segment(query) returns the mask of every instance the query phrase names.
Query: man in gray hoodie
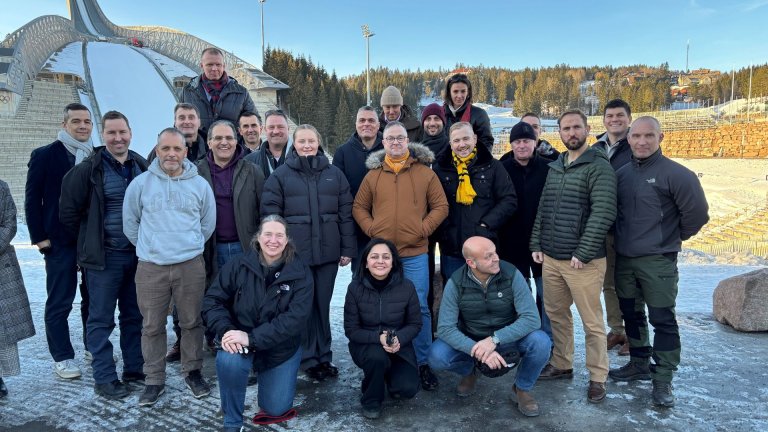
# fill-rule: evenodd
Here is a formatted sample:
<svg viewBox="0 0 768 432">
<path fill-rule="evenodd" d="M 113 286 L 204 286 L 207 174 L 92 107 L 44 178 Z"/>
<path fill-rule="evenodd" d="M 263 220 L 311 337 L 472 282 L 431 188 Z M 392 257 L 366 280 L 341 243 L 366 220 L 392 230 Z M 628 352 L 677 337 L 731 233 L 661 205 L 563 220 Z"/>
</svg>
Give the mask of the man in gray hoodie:
<svg viewBox="0 0 768 432">
<path fill-rule="evenodd" d="M 186 384 L 196 398 L 207 396 L 211 390 L 201 375 L 203 326 L 200 314 L 206 278 L 203 256 L 204 243 L 211 237 L 216 225 L 216 206 L 213 192 L 205 180 L 198 175 L 197 168 L 185 158 L 187 150 L 183 135 L 173 127 L 160 132 L 155 150 L 157 156 L 147 171 L 133 180 L 126 191 L 123 209 L 123 226 L 126 237 L 135 245 L 139 262 L 136 274 L 136 286 L 139 307 L 143 316 L 142 349 L 146 388 L 139 400 L 139 406 L 152 406 L 165 390 L 165 353 L 167 346 L 166 323 L 171 299 L 176 306 L 182 331 L 181 354 L 182 371 Z"/>
</svg>

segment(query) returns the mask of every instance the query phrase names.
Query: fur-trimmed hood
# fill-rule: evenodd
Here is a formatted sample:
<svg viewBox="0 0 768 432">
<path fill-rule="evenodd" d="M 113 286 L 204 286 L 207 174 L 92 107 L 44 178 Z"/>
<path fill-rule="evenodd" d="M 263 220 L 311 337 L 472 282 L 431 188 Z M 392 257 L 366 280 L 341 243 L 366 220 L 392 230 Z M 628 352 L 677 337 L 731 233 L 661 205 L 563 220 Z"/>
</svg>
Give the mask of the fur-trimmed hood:
<svg viewBox="0 0 768 432">
<path fill-rule="evenodd" d="M 416 161 L 428 166 L 435 160 L 435 155 L 428 147 L 420 143 L 414 142 L 410 142 L 408 146 L 411 162 Z M 379 168 L 383 166 L 385 157 L 385 150 L 380 150 L 370 154 L 366 160 L 366 167 L 370 170 Z"/>
</svg>

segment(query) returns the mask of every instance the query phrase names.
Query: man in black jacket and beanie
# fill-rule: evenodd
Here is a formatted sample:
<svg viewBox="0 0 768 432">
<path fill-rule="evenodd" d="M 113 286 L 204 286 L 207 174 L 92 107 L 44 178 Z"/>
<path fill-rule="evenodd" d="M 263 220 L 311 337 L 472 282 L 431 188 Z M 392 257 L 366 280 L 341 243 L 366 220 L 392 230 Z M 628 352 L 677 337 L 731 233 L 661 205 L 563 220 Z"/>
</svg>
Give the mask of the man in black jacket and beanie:
<svg viewBox="0 0 768 432">
<path fill-rule="evenodd" d="M 130 150 L 131 130 L 127 119 L 121 112 L 109 111 L 102 118 L 102 140 L 106 146 L 95 149 L 94 154 L 70 170 L 63 179 L 60 203 L 60 219 L 65 228 L 71 232 L 78 232 L 78 264 L 85 269 L 91 298 L 87 325 L 89 348 L 93 356 L 92 363 L 96 394 L 108 399 L 121 399 L 129 395 L 130 391 L 125 382 L 144 380 L 141 344 L 142 316 L 138 308 L 135 279 L 138 261 L 134 247 L 123 232 L 123 202 L 127 188 L 131 181 L 147 169 L 147 160 Z M 115 306 L 119 307 L 120 342 L 123 359 L 122 381 L 117 378 L 112 345 L 109 338 L 114 328 Z"/>
<path fill-rule="evenodd" d="M 529 246 L 529 242 L 549 168 L 548 161 L 536 151 L 536 132 L 530 124 L 522 121 L 514 126 L 510 133 L 510 143 L 513 149 L 501 158 L 501 162 L 509 175 L 516 191 L 517 203 L 517 210 L 499 230 L 499 255 L 501 259 L 514 265 L 521 273 L 529 285 L 531 276 L 536 283 L 536 301 L 542 329 L 552 340 L 552 333 L 550 321 L 544 310 L 543 299 L 542 265 L 533 261 Z"/>
</svg>

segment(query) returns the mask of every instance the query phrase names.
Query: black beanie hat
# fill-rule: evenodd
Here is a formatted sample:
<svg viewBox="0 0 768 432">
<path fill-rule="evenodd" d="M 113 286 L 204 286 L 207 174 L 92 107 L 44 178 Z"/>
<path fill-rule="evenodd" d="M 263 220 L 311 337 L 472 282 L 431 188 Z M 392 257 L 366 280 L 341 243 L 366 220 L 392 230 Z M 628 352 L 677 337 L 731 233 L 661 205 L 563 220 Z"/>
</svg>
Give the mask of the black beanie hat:
<svg viewBox="0 0 768 432">
<path fill-rule="evenodd" d="M 524 138 L 531 139 L 535 141 L 537 138 L 534 130 L 532 126 L 527 123 L 520 121 L 511 129 L 509 142 L 511 143 L 516 140 Z"/>
</svg>

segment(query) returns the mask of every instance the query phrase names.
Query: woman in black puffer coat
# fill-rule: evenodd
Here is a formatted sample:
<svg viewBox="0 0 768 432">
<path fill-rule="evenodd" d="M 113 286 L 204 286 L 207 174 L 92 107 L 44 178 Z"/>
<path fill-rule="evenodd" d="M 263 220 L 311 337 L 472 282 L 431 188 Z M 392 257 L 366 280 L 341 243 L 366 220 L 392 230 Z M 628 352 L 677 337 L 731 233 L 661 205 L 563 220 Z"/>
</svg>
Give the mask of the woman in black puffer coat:
<svg viewBox="0 0 768 432">
<path fill-rule="evenodd" d="M 344 311 L 344 323 L 345 333 L 349 340 L 349 348 L 352 359 L 364 372 L 361 401 L 364 416 L 368 418 L 379 418 L 386 388 L 394 399 L 410 399 L 417 393 L 420 387 L 419 373 L 412 341 L 421 329 L 422 323 L 419 303 L 414 285 L 403 276 L 402 264 L 395 246 L 389 241 L 374 237 L 361 254 L 361 261 L 347 290 Z"/>
<path fill-rule="evenodd" d="M 303 261 L 309 265 L 314 281 L 314 303 L 303 341 L 302 367 L 310 378 L 318 380 L 338 375 L 338 369 L 332 364 L 331 333 L 329 317 L 331 299 L 339 265 L 346 266 L 356 254 L 357 243 L 352 215 L 353 198 L 345 175 L 340 169 L 330 163 L 323 150 L 319 133 L 312 125 L 299 125 L 293 135 L 293 145 L 287 155 L 286 163 L 275 170 L 266 181 L 262 197 L 261 215 L 277 214 L 285 218 L 288 224 L 288 235 L 292 238 Z"/>
</svg>

